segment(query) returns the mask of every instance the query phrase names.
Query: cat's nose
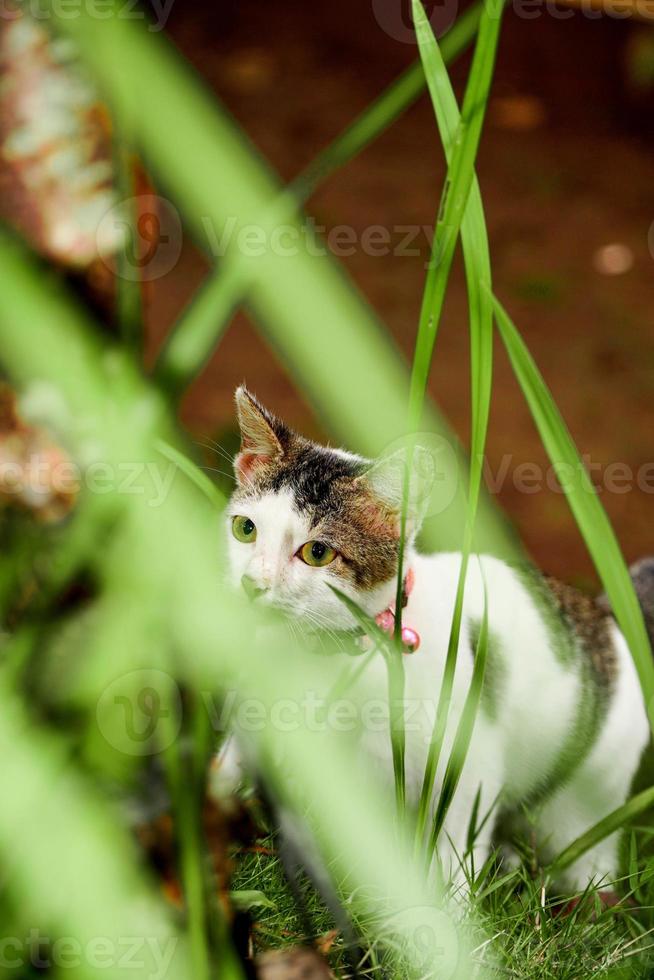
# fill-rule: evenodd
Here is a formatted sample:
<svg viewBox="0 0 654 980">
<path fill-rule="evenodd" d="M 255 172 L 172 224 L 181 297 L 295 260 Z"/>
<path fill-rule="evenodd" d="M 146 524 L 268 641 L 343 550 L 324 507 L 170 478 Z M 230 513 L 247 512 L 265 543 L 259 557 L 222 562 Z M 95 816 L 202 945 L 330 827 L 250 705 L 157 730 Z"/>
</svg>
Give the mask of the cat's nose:
<svg viewBox="0 0 654 980">
<path fill-rule="evenodd" d="M 268 589 L 257 586 L 255 580 L 251 577 L 247 575 L 243 575 L 241 579 L 241 584 L 248 597 L 253 600 L 264 594 Z"/>
</svg>

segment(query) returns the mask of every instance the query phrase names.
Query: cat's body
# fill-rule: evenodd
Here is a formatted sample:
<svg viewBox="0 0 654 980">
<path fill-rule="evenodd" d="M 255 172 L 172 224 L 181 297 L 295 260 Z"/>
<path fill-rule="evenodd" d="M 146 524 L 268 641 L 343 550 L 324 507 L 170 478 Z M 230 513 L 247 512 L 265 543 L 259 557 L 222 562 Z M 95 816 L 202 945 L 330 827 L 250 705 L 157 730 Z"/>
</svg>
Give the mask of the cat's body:
<svg viewBox="0 0 654 980">
<path fill-rule="evenodd" d="M 584 619 L 558 630 L 557 600 L 544 582 L 535 592 L 525 584 L 533 574 L 512 568 L 486 555 L 471 562 L 467 576 L 464 609 L 446 751 L 450 746 L 471 680 L 475 647 L 484 611 L 484 581 L 486 585 L 490 633 L 485 688 L 461 782 L 445 823 L 444 849 L 448 839 L 459 856 L 465 852 L 467 832 L 477 790 L 481 787 L 481 814 L 485 814 L 499 797 L 496 813 L 528 811 L 543 858 L 551 858 L 626 799 L 649 734 L 640 686 L 629 651 L 614 622 L 581 600 L 582 616 L 597 616 L 595 625 Z M 406 754 L 407 797 L 417 802 L 427 753 L 426 739 L 431 731 L 445 661 L 461 559 L 460 555 L 411 556 L 415 584 L 402 618 L 419 632 L 422 642 L 418 653 L 404 658 L 407 743 Z M 613 880 L 618 874 L 617 841 L 613 836 L 588 853 L 569 871 L 567 884 L 583 888 L 591 878 Z M 363 733 L 364 747 L 390 775 L 392 769 L 388 737 Z M 485 859 L 492 843 L 497 821 L 489 819 L 476 839 L 476 867 Z M 583 642 L 583 631 L 597 631 L 603 646 L 593 649 Z M 384 665 L 379 663 L 375 680 L 380 696 L 384 689 Z"/>
<path fill-rule="evenodd" d="M 470 683 L 486 595 L 489 626 L 488 657 L 483 695 L 462 777 L 441 836 L 443 855 L 453 874 L 464 851 L 475 797 L 481 789 L 480 814 L 494 810 L 476 837 L 476 865 L 489 854 L 499 812 L 530 813 L 536 840 L 545 857 L 553 857 L 579 835 L 625 801 L 650 733 L 638 678 L 627 645 L 606 607 L 525 568 L 514 568 L 494 558 L 472 556 L 466 580 L 464 610 L 449 725 L 436 782 L 436 791 Z M 267 412 L 242 388 L 236 396 L 243 442 L 235 467 L 239 484 L 230 507 L 230 562 L 234 581 L 311 628 L 349 630 L 357 623 L 328 585 L 335 585 L 373 617 L 393 605 L 399 537 L 397 475 L 340 451 L 317 447 L 291 432 Z M 418 555 L 413 544 L 420 521 L 420 493 L 410 498 L 405 570 L 411 573 L 412 586 L 402 619 L 420 635 L 420 650 L 404 657 L 407 799 L 414 804 L 419 796 L 447 650 L 461 557 L 453 554 Z M 567 872 L 567 885 L 582 888 L 591 880 L 612 880 L 618 876 L 617 840 L 614 834 L 588 852 Z M 363 724 L 359 743 L 387 781 L 393 778 L 389 733 Z M 367 668 L 360 692 L 351 689 L 347 696 L 385 699 L 388 691 L 386 666 L 379 656 Z M 222 762 L 224 775 L 239 771 L 234 743 Z M 349 656 L 334 653 L 335 677 Z"/>
</svg>

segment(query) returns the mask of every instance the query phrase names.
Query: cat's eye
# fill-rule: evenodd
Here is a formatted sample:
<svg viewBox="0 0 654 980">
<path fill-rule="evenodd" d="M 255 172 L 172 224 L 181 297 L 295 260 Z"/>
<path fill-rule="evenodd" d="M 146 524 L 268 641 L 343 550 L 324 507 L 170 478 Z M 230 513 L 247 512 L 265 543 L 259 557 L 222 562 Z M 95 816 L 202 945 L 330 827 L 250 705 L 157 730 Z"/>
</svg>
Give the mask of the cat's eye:
<svg viewBox="0 0 654 980">
<path fill-rule="evenodd" d="M 308 565 L 316 567 L 323 567 L 333 562 L 337 555 L 336 551 L 328 545 L 323 542 L 315 540 L 305 543 L 298 553 L 300 558 Z"/>
<path fill-rule="evenodd" d="M 243 516 L 234 516 L 232 523 L 232 531 L 235 538 L 239 541 L 245 543 L 253 543 L 256 539 L 257 533 L 255 524 L 250 518 Z"/>
</svg>

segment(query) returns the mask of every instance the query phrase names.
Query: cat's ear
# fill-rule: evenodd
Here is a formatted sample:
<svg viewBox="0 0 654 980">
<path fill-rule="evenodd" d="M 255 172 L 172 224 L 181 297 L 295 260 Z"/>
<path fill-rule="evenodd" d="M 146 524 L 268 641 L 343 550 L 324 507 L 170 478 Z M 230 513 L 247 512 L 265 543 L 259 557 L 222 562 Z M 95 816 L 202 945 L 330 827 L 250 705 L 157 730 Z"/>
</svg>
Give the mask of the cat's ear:
<svg viewBox="0 0 654 980">
<path fill-rule="evenodd" d="M 279 461 L 283 457 L 290 432 L 285 425 L 260 404 L 258 400 L 248 391 L 244 384 L 235 391 L 235 401 L 241 440 L 240 450 L 234 461 L 235 474 L 239 484 L 249 484 L 259 469 Z"/>
<path fill-rule="evenodd" d="M 432 453 L 425 448 L 417 444 L 410 448 L 404 447 L 385 455 L 374 461 L 361 478 L 366 484 L 376 498 L 381 501 L 394 517 L 399 532 L 405 486 L 408 482 L 407 519 L 407 536 L 414 536 L 418 532 L 427 511 L 435 479 L 435 468 Z"/>
</svg>

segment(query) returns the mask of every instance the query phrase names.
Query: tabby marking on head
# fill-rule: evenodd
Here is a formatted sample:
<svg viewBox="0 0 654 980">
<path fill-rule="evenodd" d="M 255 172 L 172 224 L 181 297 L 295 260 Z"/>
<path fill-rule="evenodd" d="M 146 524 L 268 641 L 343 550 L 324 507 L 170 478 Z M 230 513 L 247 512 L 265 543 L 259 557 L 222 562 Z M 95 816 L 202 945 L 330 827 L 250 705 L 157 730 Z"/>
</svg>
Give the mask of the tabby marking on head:
<svg viewBox="0 0 654 980">
<path fill-rule="evenodd" d="M 252 580 L 262 596 L 285 609 L 330 620 L 331 627 L 355 626 L 353 619 L 327 585 L 337 585 L 373 615 L 386 606 L 393 596 L 399 552 L 401 485 L 391 471 L 398 461 L 373 462 L 342 450 L 317 445 L 299 435 L 265 409 L 244 386 L 236 391 L 236 403 L 242 442 L 235 464 L 237 487 L 230 504 L 229 517 L 247 516 L 260 531 L 252 542 L 230 540 L 232 564 L 236 577 Z M 335 557 L 327 564 L 321 565 L 304 562 L 302 548 L 310 541 L 334 551 Z M 415 493 L 410 501 L 409 546 L 417 533 L 420 517 Z"/>
</svg>

